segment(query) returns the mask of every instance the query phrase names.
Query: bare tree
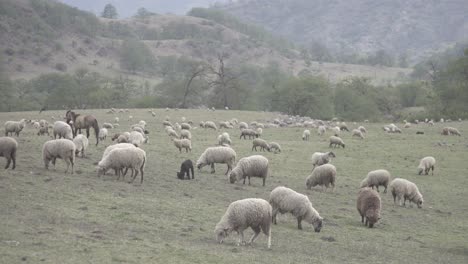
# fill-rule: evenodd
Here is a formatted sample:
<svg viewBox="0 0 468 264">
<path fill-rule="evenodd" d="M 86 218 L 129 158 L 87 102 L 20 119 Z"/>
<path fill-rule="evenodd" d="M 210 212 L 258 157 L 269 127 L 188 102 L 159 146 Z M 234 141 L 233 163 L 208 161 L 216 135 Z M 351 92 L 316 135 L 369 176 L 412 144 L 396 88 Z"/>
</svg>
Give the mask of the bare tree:
<svg viewBox="0 0 468 264">
<path fill-rule="evenodd" d="M 192 92 L 191 85 L 194 80 L 198 77 L 200 77 L 204 76 L 207 70 L 207 67 L 203 64 L 193 63 L 188 67 L 190 67 L 186 81 L 185 86 L 184 94 L 182 103 L 181 108 L 186 108 L 186 104 L 188 95 Z"/>
<path fill-rule="evenodd" d="M 241 73 L 237 74 L 226 68 L 225 60 L 229 58 L 229 53 L 221 53 L 217 55 L 217 59 L 218 65 L 214 67 L 209 65 L 209 72 L 214 75 L 213 80 L 209 82 L 210 87 L 212 87 L 216 90 L 214 91 L 215 95 L 221 95 L 222 102 L 224 107 L 230 107 L 229 102 L 229 94 L 230 90 L 236 90 L 238 87 L 238 83 L 237 81 L 241 74 Z"/>
</svg>

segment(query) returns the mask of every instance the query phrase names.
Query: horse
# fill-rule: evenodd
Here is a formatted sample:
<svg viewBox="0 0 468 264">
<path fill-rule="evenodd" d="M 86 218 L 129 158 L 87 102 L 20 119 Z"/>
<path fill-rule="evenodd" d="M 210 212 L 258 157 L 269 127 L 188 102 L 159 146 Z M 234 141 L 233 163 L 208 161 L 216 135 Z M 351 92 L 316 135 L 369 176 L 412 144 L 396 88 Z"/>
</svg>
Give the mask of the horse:
<svg viewBox="0 0 468 264">
<path fill-rule="evenodd" d="M 86 129 L 86 135 L 89 139 L 89 133 L 90 127 L 93 127 L 95 132 L 96 140 L 96 146 L 98 145 L 99 141 L 99 127 L 97 119 L 92 115 L 83 115 L 77 114 L 74 112 L 70 110 L 69 109 L 66 113 L 66 122 L 72 127 L 73 133 L 74 138 L 79 130 L 80 135 L 81 133 L 81 129 Z"/>
</svg>

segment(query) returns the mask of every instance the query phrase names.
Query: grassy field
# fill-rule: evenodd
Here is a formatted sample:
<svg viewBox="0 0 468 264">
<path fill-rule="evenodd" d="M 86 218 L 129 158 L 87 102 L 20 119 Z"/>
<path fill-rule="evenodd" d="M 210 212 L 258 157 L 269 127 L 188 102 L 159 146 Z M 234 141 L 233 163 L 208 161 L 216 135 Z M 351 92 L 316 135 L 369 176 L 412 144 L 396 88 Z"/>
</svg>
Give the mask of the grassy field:
<svg viewBox="0 0 468 264">
<path fill-rule="evenodd" d="M 342 133 L 347 148 L 334 150 L 336 157 L 332 162 L 338 169 L 336 192 L 323 192 L 319 189 L 305 190 L 305 180 L 311 171 L 310 155 L 316 151 L 328 151 L 328 134 L 324 137 L 318 137 L 314 129 L 309 143 L 301 141 L 302 128 L 264 129 L 263 138 L 281 143 L 283 150 L 282 154 L 262 153 L 270 160 L 270 174 L 265 187 L 261 187 L 261 180 L 253 177 L 252 185 L 230 184 L 224 175 L 226 165 L 217 165 L 215 174 L 210 174 L 208 166 L 196 173 L 194 181 L 183 181 L 176 179 L 176 173 L 182 161 L 189 157 L 195 162 L 206 147 L 214 145 L 219 132 L 193 129 L 193 153 L 179 153 L 163 130 L 162 121 L 167 114 L 176 123 L 183 116 L 197 124 L 202 120 L 222 121 L 235 117 L 242 121 L 267 121 L 277 116 L 271 113 L 230 111 L 209 112 L 204 110 L 156 111 L 157 117 L 153 117 L 145 110 L 131 110 L 128 114 L 119 114 L 121 127 L 110 132 L 129 130 L 130 125 L 142 119 L 148 122 L 150 141 L 143 147 L 148 157 L 143 184 L 118 181 L 111 174 L 98 179 L 94 163 L 99 161 L 104 149 L 113 142 L 108 139 L 97 147 L 91 144 L 85 158 L 77 158 L 74 175 L 64 174 L 65 164 L 60 159 L 56 170 L 45 170 L 41 158 L 42 144 L 49 138 L 36 136 L 33 128 L 27 127 L 17 139 L 19 144 L 17 167 L 16 171 L 0 169 L 0 263 L 344 263 L 468 263 L 468 176 L 468 157 L 467 122 L 449 124 L 461 130 L 463 137 L 444 137 L 439 134 L 443 124 L 414 126 L 400 134 L 385 134 L 381 128 L 382 124 L 365 124 L 369 134 L 365 140 L 351 138 L 350 133 Z M 254 197 L 267 199 L 271 190 L 282 184 L 309 196 L 314 206 L 324 218 L 324 226 L 321 233 L 315 233 L 309 224 L 303 223 L 304 231 L 297 230 L 295 219 L 290 215 L 281 215 L 272 230 L 272 250 L 266 248 L 266 237 L 262 234 L 253 246 L 235 246 L 237 234 L 233 234 L 221 245 L 216 243 L 213 230 L 230 203 L 239 199 Z M 405 178 L 416 183 L 425 198 L 423 209 L 395 206 L 390 194 L 381 194 L 383 206 L 381 220 L 372 230 L 363 226 L 355 206 L 359 183 L 369 171 L 385 167 L 395 177 Z M 64 116 L 65 111 L 55 112 L 48 111 L 40 115 L 36 112 L 0 113 L 0 124 L 8 120 L 51 118 Z M 437 161 L 435 176 L 417 176 L 416 169 L 421 157 L 433 155 Z M 238 140 L 239 130 L 229 130 L 238 158 L 251 155 L 251 140 Z M 96 115 L 100 123 L 113 121 L 115 115 L 105 114 L 105 110 L 87 111 Z M 425 135 L 415 135 L 416 130 L 425 131 Z M 5 160 L 0 157 L 0 167 L 4 166 Z M 134 121 L 128 121 L 129 114 L 134 115 Z M 438 146 L 437 142 L 445 142 L 447 146 Z M 89 143 L 96 142 L 93 135 Z M 252 235 L 249 229 L 245 237 Z M 347 124 L 354 128 L 359 125 Z"/>
</svg>

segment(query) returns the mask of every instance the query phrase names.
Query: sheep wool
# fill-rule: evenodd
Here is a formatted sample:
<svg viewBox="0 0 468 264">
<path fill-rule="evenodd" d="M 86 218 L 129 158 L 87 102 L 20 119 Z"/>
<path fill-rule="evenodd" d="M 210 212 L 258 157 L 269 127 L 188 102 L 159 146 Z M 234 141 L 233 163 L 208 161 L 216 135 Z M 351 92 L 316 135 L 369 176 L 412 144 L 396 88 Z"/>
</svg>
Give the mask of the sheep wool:
<svg viewBox="0 0 468 264">
<path fill-rule="evenodd" d="M 366 178 L 361 182 L 361 188 L 367 187 L 371 187 L 372 189 L 376 187 L 378 193 L 379 191 L 379 186 L 385 186 L 384 193 L 388 192 L 387 191 L 387 187 L 390 181 L 391 177 L 390 173 L 387 170 L 381 169 L 377 170 L 375 170 L 368 173 Z"/>
<path fill-rule="evenodd" d="M 66 139 L 73 140 L 73 135 L 72 128 L 66 123 L 62 121 L 55 121 L 53 127 L 53 132 L 54 138 L 57 138 L 57 136 L 60 138 L 64 138 Z"/>
<path fill-rule="evenodd" d="M 432 170 L 432 175 L 434 174 L 434 170 L 436 162 L 435 158 L 430 156 L 426 157 L 424 157 L 420 162 L 418 168 L 418 174 L 421 175 L 424 170 L 425 175 L 428 175 L 429 171 Z"/>
<path fill-rule="evenodd" d="M 272 207 L 272 219 L 274 224 L 277 224 L 276 217 L 278 212 L 282 214 L 290 213 L 297 218 L 298 225 L 298 229 L 302 229 L 301 221 L 304 220 L 314 226 L 314 232 L 320 232 L 323 224 L 323 219 L 312 205 L 312 204 L 307 196 L 299 193 L 287 187 L 279 186 L 274 189 L 270 194 L 269 201 Z"/>
<path fill-rule="evenodd" d="M 270 151 L 273 151 L 276 155 L 276 153 L 280 153 L 281 151 L 281 147 L 279 143 L 275 142 L 270 142 L 269 145 L 270 147 Z"/>
<path fill-rule="evenodd" d="M 197 161 L 196 165 L 199 170 L 207 165 L 211 165 L 211 173 L 215 173 L 215 168 L 214 164 L 217 163 L 227 164 L 227 170 L 225 174 L 226 176 L 230 170 L 231 171 L 236 159 L 236 152 L 230 147 L 219 146 L 217 147 L 210 147 L 205 150 L 201 155 Z"/>
<path fill-rule="evenodd" d="M 5 122 L 4 126 L 5 130 L 5 136 L 9 136 L 9 135 L 13 136 L 13 132 L 16 136 L 18 136 L 25 126 L 26 121 L 23 119 L 18 122 L 19 121 L 9 121 Z"/>
<path fill-rule="evenodd" d="M 309 140 L 311 132 L 310 134 L 310 130 L 304 130 L 302 136 L 302 140 L 307 141 Z"/>
<path fill-rule="evenodd" d="M 317 133 L 320 137 L 321 136 L 326 132 L 326 127 L 322 125 L 318 127 Z"/>
<path fill-rule="evenodd" d="M 364 136 L 362 131 L 358 129 L 353 129 L 352 132 L 352 136 L 354 136 L 358 137 L 362 139 L 364 139 Z"/>
<path fill-rule="evenodd" d="M 4 157 L 5 158 L 7 162 L 5 168 L 7 170 L 12 162 L 12 169 L 13 171 L 16 167 L 16 156 L 18 145 L 17 141 L 13 138 L 9 137 L 0 137 L 0 157 Z"/>
<path fill-rule="evenodd" d="M 71 172 L 73 175 L 74 171 L 75 155 L 76 147 L 74 142 L 70 140 L 66 139 L 53 139 L 55 140 L 50 140 L 44 143 L 42 151 L 44 164 L 46 169 L 48 169 L 51 160 L 55 168 L 55 163 L 57 158 L 64 160 L 66 162 L 67 166 L 65 173 L 67 173 L 71 163 Z"/>
<path fill-rule="evenodd" d="M 189 139 L 180 139 L 172 138 L 172 140 L 174 144 L 179 150 L 179 152 L 181 152 L 183 148 L 184 150 L 185 148 L 186 152 L 190 151 L 190 153 L 192 149 L 191 142 Z"/>
<path fill-rule="evenodd" d="M 119 178 L 123 169 L 132 169 L 132 179 L 130 183 L 134 181 L 139 172 L 140 173 L 141 183 L 143 182 L 144 173 L 144 169 L 146 161 L 146 152 L 140 148 L 134 147 L 130 147 L 126 148 L 117 148 L 113 149 L 106 155 L 103 158 L 98 164 L 98 176 L 104 175 L 108 169 L 114 169 Z"/>
<path fill-rule="evenodd" d="M 183 129 L 180 132 L 180 138 L 182 139 L 186 139 L 191 140 L 192 138 L 191 132 L 189 130 Z"/>
<path fill-rule="evenodd" d="M 328 152 L 324 153 L 320 152 L 314 152 L 311 158 L 313 167 L 314 167 L 329 163 L 331 160 L 331 158 L 335 158 L 337 156 L 332 152 Z"/>
<path fill-rule="evenodd" d="M 99 140 L 103 141 L 104 140 L 105 140 L 108 134 L 108 130 L 105 128 L 101 128 L 99 132 Z"/>
<path fill-rule="evenodd" d="M 421 208 L 423 203 L 423 197 L 418 188 L 414 183 L 402 178 L 396 178 L 391 182 L 389 187 L 393 197 L 395 205 L 397 197 L 400 205 L 401 206 L 405 206 L 406 200 L 413 203 L 417 204 L 418 208 Z M 401 201 L 403 197 L 403 205 Z"/>
<path fill-rule="evenodd" d="M 268 159 L 263 156 L 259 155 L 252 155 L 254 156 L 245 157 L 239 160 L 236 166 L 231 172 L 229 176 L 229 179 L 231 183 L 244 179 L 243 184 L 245 184 L 245 180 L 247 177 L 250 186 L 250 177 L 258 177 L 263 179 L 263 186 L 265 186 L 266 179 L 268 175 L 268 167 L 269 163 Z"/>
<path fill-rule="evenodd" d="M 340 146 L 344 148 L 345 148 L 345 144 L 341 138 L 336 136 L 331 136 L 329 139 L 330 144 L 329 145 L 330 149 L 333 145 L 334 147 L 338 146 L 338 147 Z"/>
<path fill-rule="evenodd" d="M 204 128 L 210 128 L 216 130 L 217 130 L 217 128 L 216 124 L 212 121 L 206 121 L 204 124 Z"/>
<path fill-rule="evenodd" d="M 231 145 L 232 143 L 231 138 L 230 140 L 230 135 L 226 132 L 222 133 L 222 134 L 218 136 L 218 144 L 221 145 L 228 144 L 226 145 Z"/>
<path fill-rule="evenodd" d="M 248 243 L 252 244 L 259 235 L 261 231 L 268 237 L 267 247 L 271 248 L 271 230 L 272 208 L 270 204 L 266 200 L 254 198 L 249 198 L 247 199 L 239 200 L 231 203 L 225 213 L 215 227 L 216 238 L 218 243 L 223 243 L 227 236 L 234 231 L 238 233 L 239 235 L 238 245 L 245 244 L 243 231 L 248 228 L 251 227 L 255 233 L 253 235 Z"/>
<path fill-rule="evenodd" d="M 129 136 L 128 138 L 128 142 L 133 144 L 138 147 L 142 146 L 144 144 L 142 143 L 147 143 L 148 139 L 148 138 L 144 136 L 144 135 L 139 132 L 135 131 L 131 131 Z"/>
<path fill-rule="evenodd" d="M 332 190 L 334 190 L 336 178 L 336 168 L 334 165 L 330 164 L 325 164 L 314 168 L 311 175 L 308 176 L 306 180 L 306 185 L 307 189 L 311 189 L 311 188 L 316 186 L 319 185 L 323 187 L 324 185 L 327 189 L 330 185 L 332 186 Z"/>
<path fill-rule="evenodd" d="M 81 153 L 81 157 L 83 157 L 85 156 L 85 152 L 89 144 L 88 138 L 85 136 L 81 134 L 79 134 L 73 139 L 73 143 L 75 144 L 76 149 L 75 153 L 77 157 L 79 153 Z"/>
<path fill-rule="evenodd" d="M 359 191 L 357 201 L 357 209 L 361 217 L 361 222 L 370 228 L 372 228 L 376 222 L 377 223 L 380 218 L 381 204 L 381 198 L 377 192 L 370 188 L 364 188 Z"/>
<path fill-rule="evenodd" d="M 257 138 L 252 141 L 252 152 L 253 150 L 257 151 L 257 147 L 260 147 L 261 152 L 262 151 L 266 151 L 264 150 L 270 151 L 270 147 L 267 141 L 264 140 L 259 138 Z"/>
</svg>

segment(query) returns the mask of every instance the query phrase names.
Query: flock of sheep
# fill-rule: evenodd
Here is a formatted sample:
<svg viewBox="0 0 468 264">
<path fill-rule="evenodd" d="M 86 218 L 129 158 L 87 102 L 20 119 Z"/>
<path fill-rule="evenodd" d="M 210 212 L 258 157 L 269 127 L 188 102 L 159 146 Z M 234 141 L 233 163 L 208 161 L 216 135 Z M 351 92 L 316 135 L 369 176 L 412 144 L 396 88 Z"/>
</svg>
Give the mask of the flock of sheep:
<svg viewBox="0 0 468 264">
<path fill-rule="evenodd" d="M 276 215 L 290 213 L 297 219 L 298 229 L 302 229 L 302 220 L 311 224 L 316 232 L 320 232 L 323 225 L 323 219 L 307 196 L 287 187 L 277 186 L 270 194 L 269 201 L 256 198 L 243 199 L 231 203 L 215 228 L 216 239 L 221 244 L 233 230 L 239 234 L 238 244 L 246 244 L 243 233 L 246 228 L 252 228 L 254 234 L 248 243 L 252 244 L 262 231 L 268 237 L 268 249 L 271 245 L 271 223 L 277 224 Z M 50 124 L 45 120 L 33 120 L 7 121 L 4 126 L 5 130 L 5 137 L 0 137 L 0 156 L 7 159 L 6 170 L 12 162 L 12 169 L 16 169 L 17 141 L 9 135 L 18 137 L 25 126 L 29 124 L 38 131 L 38 135 L 49 135 L 49 129 L 53 129 L 53 139 L 43 143 L 42 155 L 45 168 L 48 169 L 50 161 L 55 166 L 57 159 L 63 159 L 67 166 L 66 173 L 70 170 L 73 175 L 76 156 L 84 157 L 89 144 L 87 136 L 78 133 L 77 113 L 72 120 L 67 117 L 67 122 L 59 121 Z M 318 136 L 322 136 L 328 131 L 332 132 L 329 141 L 329 148 L 336 147 L 345 148 L 345 142 L 338 136 L 345 131 L 350 131 L 346 123 L 335 120 L 325 121 L 289 117 L 282 120 L 276 119 L 265 124 L 256 122 L 249 123 L 240 122 L 235 118 L 219 123 L 219 128 L 214 121 L 200 122 L 198 129 L 214 130 L 240 128 L 240 139 L 252 139 L 252 151 L 265 151 L 281 153 L 281 146 L 276 142 L 269 142 L 262 137 L 263 129 L 282 127 L 297 127 L 316 128 Z M 368 173 L 361 183 L 356 206 L 362 221 L 366 226 L 372 227 L 379 221 L 382 208 L 379 187 L 384 187 L 384 194 L 389 188 L 395 203 L 405 206 L 406 202 L 415 203 L 420 209 L 424 200 L 415 183 L 401 178 L 392 179 L 390 173 L 383 168 Z M 145 121 L 142 120 L 130 127 L 130 131 L 114 134 L 111 139 L 116 143 L 106 148 L 97 166 L 98 177 L 105 174 L 112 169 L 119 179 L 131 171 L 131 182 L 140 174 L 140 182 L 143 182 L 144 170 L 147 159 L 143 146 L 149 139 Z M 215 164 L 227 164 L 226 174 L 230 183 L 241 181 L 250 183 L 251 177 L 261 178 L 264 187 L 269 174 L 269 160 L 261 154 L 241 158 L 236 162 L 238 156 L 232 146 L 232 140 L 229 133 L 225 131 L 217 136 L 216 144 L 206 149 L 196 161 L 195 166 L 200 170 L 206 166 L 211 166 L 211 173 L 215 173 Z M 305 180 L 305 188 L 310 189 L 317 186 L 334 189 L 337 176 L 337 169 L 330 161 L 337 156 L 333 152 L 314 152 L 311 158 L 312 172 Z M 181 124 L 172 124 L 167 116 L 162 124 L 166 133 L 179 151 L 191 152 L 193 123 L 183 118 Z M 102 127 L 97 127 L 97 120 L 94 126 L 97 137 L 97 142 L 107 140 L 108 130 L 119 126 L 119 118 L 115 117 L 112 123 L 103 123 Z M 418 174 L 434 174 L 436 160 L 431 156 L 421 159 L 418 169 Z M 187 159 L 181 164 L 181 168 L 177 175 L 178 179 L 194 178 L 193 162 Z M 367 133 L 366 127 L 360 126 L 351 131 L 351 135 L 364 140 Z M 452 127 L 444 127 L 441 135 L 462 135 L 457 129 Z M 386 133 L 402 133 L 401 129 L 393 124 L 382 127 Z M 306 141 L 310 140 L 311 131 L 306 128 L 302 134 L 302 140 Z M 429 125 L 433 125 L 433 120 L 426 121 Z M 114 108 L 107 113 L 117 113 Z M 405 121 L 405 128 L 412 125 Z M 86 129 L 89 137 L 89 128 L 81 127 Z M 154 111 L 150 110 L 151 114 L 155 116 Z"/>
</svg>

